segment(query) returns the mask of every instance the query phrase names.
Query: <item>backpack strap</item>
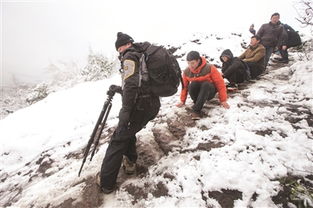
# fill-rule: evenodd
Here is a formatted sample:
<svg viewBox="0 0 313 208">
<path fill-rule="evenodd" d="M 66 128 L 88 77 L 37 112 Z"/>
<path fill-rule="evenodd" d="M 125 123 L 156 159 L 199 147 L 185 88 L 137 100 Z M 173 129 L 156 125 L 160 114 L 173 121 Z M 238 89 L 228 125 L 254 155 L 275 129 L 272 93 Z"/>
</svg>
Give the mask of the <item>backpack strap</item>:
<svg viewBox="0 0 313 208">
<path fill-rule="evenodd" d="M 148 82 L 147 81 L 149 80 L 149 76 L 146 62 L 147 61 L 147 57 L 146 53 L 142 53 L 142 54 L 139 61 L 139 85 L 137 86 L 141 87 L 142 85 L 142 81 Z"/>
<path fill-rule="evenodd" d="M 153 54 L 161 48 L 161 46 L 157 47 L 156 46 L 153 50 L 152 48 L 152 44 L 150 44 L 145 50 L 141 51 L 142 54 L 139 61 L 139 87 L 143 86 L 142 85 L 142 81 L 146 82 L 149 81 L 149 76 L 148 71 L 147 64 L 146 64 L 149 58 L 149 56 L 153 55 Z"/>
</svg>

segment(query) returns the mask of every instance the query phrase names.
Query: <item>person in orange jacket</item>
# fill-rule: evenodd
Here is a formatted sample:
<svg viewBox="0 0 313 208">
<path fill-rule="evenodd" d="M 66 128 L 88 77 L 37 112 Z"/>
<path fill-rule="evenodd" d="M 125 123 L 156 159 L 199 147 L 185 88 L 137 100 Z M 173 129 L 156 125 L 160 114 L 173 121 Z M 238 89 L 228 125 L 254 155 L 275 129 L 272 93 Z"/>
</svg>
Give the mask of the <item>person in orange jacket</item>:
<svg viewBox="0 0 313 208">
<path fill-rule="evenodd" d="M 175 106 L 181 107 L 185 104 L 187 97 L 188 91 L 194 103 L 192 107 L 192 119 L 197 120 L 201 118 L 201 110 L 204 104 L 207 100 L 211 100 L 215 95 L 218 91 L 220 101 L 222 106 L 227 109 L 231 106 L 226 102 L 227 100 L 227 92 L 225 84 L 221 74 L 214 65 L 209 64 L 205 58 L 200 56 L 199 52 L 195 51 L 192 51 L 187 54 L 188 67 L 184 70 L 183 75 L 183 86 L 180 98 L 181 102 Z"/>
</svg>

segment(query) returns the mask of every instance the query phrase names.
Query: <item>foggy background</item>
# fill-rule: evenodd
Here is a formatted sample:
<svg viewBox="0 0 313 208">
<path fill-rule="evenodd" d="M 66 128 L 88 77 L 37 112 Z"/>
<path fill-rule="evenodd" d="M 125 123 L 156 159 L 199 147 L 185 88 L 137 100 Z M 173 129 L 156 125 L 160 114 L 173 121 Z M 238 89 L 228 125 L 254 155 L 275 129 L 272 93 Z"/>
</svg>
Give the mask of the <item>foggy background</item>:
<svg viewBox="0 0 313 208">
<path fill-rule="evenodd" d="M 37 83 L 49 78 L 47 74 L 47 66 L 59 62 L 72 63 L 73 70 L 83 67 L 86 63 L 90 47 L 94 52 L 101 52 L 110 59 L 117 56 L 114 45 L 116 38 L 116 33 L 120 31 L 128 34 L 133 37 L 136 42 L 145 41 L 174 44 L 176 40 L 194 33 L 200 32 L 209 34 L 217 32 L 246 32 L 253 22 L 256 30 L 264 23 L 269 22 L 272 13 L 277 12 L 281 13 L 281 22 L 290 24 L 294 29 L 302 31 L 296 19 L 297 15 L 295 8 L 296 1 L 288 0 L 239 0 L 235 1 L 223 0 L 214 1 L 204 0 L 160 0 L 156 1 L 138 0 L 99 1 L 41 0 L 28 1 L 24 0 L 16 1 L 1 1 L 0 11 L 1 15 L 1 86 L 10 86 L 25 83 Z"/>
</svg>

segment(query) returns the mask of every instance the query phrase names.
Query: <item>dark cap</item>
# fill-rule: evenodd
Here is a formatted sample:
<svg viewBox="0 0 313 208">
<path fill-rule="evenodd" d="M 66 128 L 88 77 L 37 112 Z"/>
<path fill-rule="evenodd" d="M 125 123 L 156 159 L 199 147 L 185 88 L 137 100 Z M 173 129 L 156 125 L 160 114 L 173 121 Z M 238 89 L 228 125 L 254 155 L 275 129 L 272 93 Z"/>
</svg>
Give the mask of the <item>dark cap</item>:
<svg viewBox="0 0 313 208">
<path fill-rule="evenodd" d="M 195 51 L 190 51 L 187 55 L 187 61 L 197 60 L 201 59 L 199 52 Z"/>
<path fill-rule="evenodd" d="M 118 32 L 117 35 L 117 39 L 115 43 L 116 50 L 118 50 L 118 48 L 122 46 L 127 44 L 128 43 L 132 43 L 134 42 L 133 38 L 126 34 L 121 32 Z"/>
<path fill-rule="evenodd" d="M 271 19 L 273 16 L 279 16 L 280 18 L 280 14 L 276 12 L 277 13 L 274 13 L 271 15 Z"/>
</svg>

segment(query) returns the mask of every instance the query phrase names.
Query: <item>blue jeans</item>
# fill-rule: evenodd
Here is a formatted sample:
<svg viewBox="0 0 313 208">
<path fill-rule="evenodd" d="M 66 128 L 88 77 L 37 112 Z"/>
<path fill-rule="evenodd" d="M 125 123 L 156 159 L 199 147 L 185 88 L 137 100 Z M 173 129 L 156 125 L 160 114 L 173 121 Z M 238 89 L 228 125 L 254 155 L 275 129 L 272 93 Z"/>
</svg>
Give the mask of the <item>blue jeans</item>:
<svg viewBox="0 0 313 208">
<path fill-rule="evenodd" d="M 288 47 L 286 50 L 281 49 L 280 52 L 281 55 L 283 60 L 289 60 L 288 56 L 288 52 L 287 49 L 288 51 Z"/>
<path fill-rule="evenodd" d="M 267 67 L 268 63 L 272 53 L 273 53 L 274 49 L 274 47 L 269 46 L 265 47 L 266 51 L 266 52 L 264 60 L 264 64 L 265 68 Z"/>
</svg>

